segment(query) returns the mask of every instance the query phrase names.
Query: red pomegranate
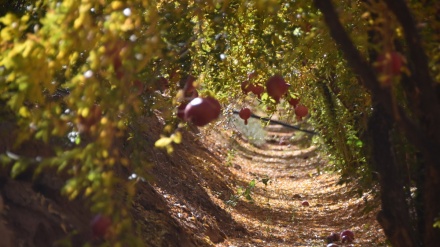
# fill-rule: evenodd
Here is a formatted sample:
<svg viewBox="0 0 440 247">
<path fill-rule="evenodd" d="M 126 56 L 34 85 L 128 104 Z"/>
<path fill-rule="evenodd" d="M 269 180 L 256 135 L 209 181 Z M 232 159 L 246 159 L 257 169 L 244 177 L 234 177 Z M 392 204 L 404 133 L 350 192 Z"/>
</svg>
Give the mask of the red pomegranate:
<svg viewBox="0 0 440 247">
<path fill-rule="evenodd" d="M 251 116 L 251 112 L 249 108 L 245 108 L 241 109 L 239 113 L 239 117 L 244 120 L 246 126 L 248 123 L 248 121 L 247 121 L 250 117 Z"/>
<path fill-rule="evenodd" d="M 399 75 L 402 71 L 402 68 L 405 61 L 404 57 L 398 52 L 394 51 L 390 51 L 380 55 L 377 59 L 377 60 L 375 64 L 376 69 L 379 75 L 379 80 L 381 84 L 381 86 L 386 87 L 387 87 L 391 86 L 392 82 L 392 78 Z"/>
<path fill-rule="evenodd" d="M 278 75 L 273 75 L 275 76 L 270 77 L 266 83 L 267 92 L 271 97 L 275 99 L 278 104 L 280 98 L 287 92 L 290 85 L 286 83 L 282 76 Z"/>
<path fill-rule="evenodd" d="M 301 104 L 298 104 L 295 108 L 295 114 L 296 116 L 301 118 L 307 116 L 308 112 L 308 108 L 305 106 Z"/>
<path fill-rule="evenodd" d="M 261 98 L 261 95 L 264 91 L 264 87 L 260 85 L 255 85 L 252 89 L 251 91 L 256 95 L 257 95 L 258 98 Z"/>
<path fill-rule="evenodd" d="M 404 58 L 400 53 L 395 51 L 391 51 L 380 55 L 377 59 L 377 68 L 378 72 L 386 75 L 393 76 L 399 75 L 404 62 Z"/>
<path fill-rule="evenodd" d="M 245 82 L 244 80 L 241 84 L 241 88 L 244 94 L 248 94 L 248 92 L 251 92 L 253 90 L 254 86 L 253 84 L 246 80 Z"/>
<path fill-rule="evenodd" d="M 221 110 L 221 106 L 219 102 L 214 98 L 209 96 L 205 98 L 208 102 L 210 102 L 213 107 L 213 111 L 218 114 L 216 114 L 218 118 L 218 115 L 220 115 Z"/>
<path fill-rule="evenodd" d="M 353 242 L 353 241 L 355 237 L 354 238 L 354 233 L 350 230 L 345 230 L 340 233 L 340 236 L 342 243 L 346 243 L 345 242 L 349 243 Z"/>
<path fill-rule="evenodd" d="M 184 120 L 191 122 L 197 126 L 203 126 L 218 118 L 221 112 L 221 106 L 219 102 L 215 99 L 211 97 L 202 98 L 198 97 L 190 101 L 185 108 L 184 115 Z"/>
<path fill-rule="evenodd" d="M 325 247 L 338 247 L 340 246 L 335 243 L 330 243 Z"/>
<path fill-rule="evenodd" d="M 301 205 L 302 203 L 302 206 L 310 206 L 309 202 L 307 201 L 302 201 Z"/>
</svg>

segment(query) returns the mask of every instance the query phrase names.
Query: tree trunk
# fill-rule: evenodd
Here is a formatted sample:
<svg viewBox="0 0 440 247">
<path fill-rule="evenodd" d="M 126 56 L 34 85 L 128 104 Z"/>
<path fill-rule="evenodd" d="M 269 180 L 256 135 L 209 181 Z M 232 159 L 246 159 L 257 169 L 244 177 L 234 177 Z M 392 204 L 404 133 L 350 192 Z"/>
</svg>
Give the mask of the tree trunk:
<svg viewBox="0 0 440 247">
<path fill-rule="evenodd" d="M 433 226 L 435 222 L 440 220 L 440 174 L 438 160 L 436 165 L 436 163 L 427 164 L 425 171 L 425 181 L 423 193 L 424 201 L 424 215 L 425 223 L 423 241 L 424 239 L 425 246 L 430 246 L 435 247 L 440 245 L 440 228 L 434 228 Z"/>
<path fill-rule="evenodd" d="M 372 140 L 372 147 L 373 167 L 379 176 L 379 180 L 381 197 L 381 211 L 377 214 L 377 219 L 383 228 L 386 235 L 392 246 L 403 246 L 407 247 L 416 246 L 420 246 L 417 241 L 413 230 L 411 226 L 411 219 L 403 185 L 403 178 L 399 167 L 396 163 L 391 150 L 392 146 L 390 139 L 390 132 L 392 128 L 391 121 L 384 112 L 384 110 L 379 104 L 374 110 L 369 122 L 368 130 Z"/>
<path fill-rule="evenodd" d="M 416 22 L 404 0 L 386 0 L 387 6 L 402 26 L 404 33 L 404 40 L 407 45 L 408 53 L 408 67 L 411 71 L 410 75 L 413 85 L 409 91 L 405 90 L 405 94 L 410 95 L 416 91 L 416 103 L 407 105 L 414 105 L 416 109 L 408 109 L 394 103 L 389 91 L 382 88 L 373 70 L 372 66 L 361 54 L 351 40 L 339 19 L 338 13 L 334 7 L 331 0 L 315 0 L 314 4 L 323 14 L 324 20 L 332 36 L 351 68 L 361 79 L 362 86 L 366 87 L 371 93 L 375 110 L 370 122 L 370 131 L 372 131 L 374 160 L 379 176 L 382 198 L 382 210 L 378 218 L 393 246 L 440 246 L 440 229 L 432 227 L 434 223 L 440 220 L 440 160 L 439 156 L 440 148 L 440 98 L 436 91 L 437 83 L 433 81 L 430 75 L 427 57 L 416 27 Z M 421 154 L 420 162 L 422 166 L 424 180 L 422 184 L 416 183 L 418 193 L 422 193 L 422 201 L 416 201 L 417 206 L 422 210 L 417 215 L 419 224 L 416 224 L 418 229 L 411 229 L 408 225 L 410 221 L 408 204 L 406 203 L 402 179 L 390 150 L 392 144 L 388 138 L 393 123 L 408 140 Z M 417 232 L 422 234 L 419 238 L 415 236 Z M 420 200 L 419 196 L 414 200 Z"/>
</svg>

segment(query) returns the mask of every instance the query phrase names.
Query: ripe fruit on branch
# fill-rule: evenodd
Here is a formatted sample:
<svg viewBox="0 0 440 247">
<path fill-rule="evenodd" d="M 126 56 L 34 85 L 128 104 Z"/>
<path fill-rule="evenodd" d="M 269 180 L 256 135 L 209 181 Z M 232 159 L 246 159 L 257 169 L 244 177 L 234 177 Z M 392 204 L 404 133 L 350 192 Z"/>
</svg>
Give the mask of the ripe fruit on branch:
<svg viewBox="0 0 440 247">
<path fill-rule="evenodd" d="M 108 233 L 109 227 L 110 227 L 112 223 L 110 219 L 106 216 L 105 216 L 98 214 L 92 219 L 91 224 L 92 231 L 93 237 L 97 238 L 101 238 L 105 237 Z"/>
<path fill-rule="evenodd" d="M 270 77 L 266 83 L 266 85 L 267 93 L 278 103 L 280 98 L 285 94 L 286 94 L 290 85 L 286 83 L 282 76 L 278 75 L 273 75 L 275 76 Z"/>
<path fill-rule="evenodd" d="M 252 91 L 254 87 L 254 85 L 248 81 L 246 80 L 245 82 L 244 80 L 241 84 L 241 88 L 244 94 L 246 94 Z"/>
<path fill-rule="evenodd" d="M 260 85 L 255 85 L 253 86 L 251 91 L 256 95 L 257 95 L 258 98 L 261 98 L 261 95 L 264 91 L 264 87 Z"/>
<path fill-rule="evenodd" d="M 382 86 L 387 87 L 391 86 L 392 82 L 392 78 L 397 76 L 401 74 L 402 68 L 405 61 L 404 57 L 400 53 L 395 51 L 390 51 L 392 52 L 387 52 L 379 56 L 374 64 L 379 75 L 379 81 Z"/>
<path fill-rule="evenodd" d="M 239 113 L 239 117 L 244 120 L 246 126 L 248 123 L 248 121 L 247 121 L 250 117 L 251 116 L 251 112 L 249 108 L 245 108 L 241 109 Z"/>
<path fill-rule="evenodd" d="M 298 120 L 300 120 L 304 117 L 307 116 L 308 112 L 308 108 L 305 106 L 301 104 L 298 104 L 295 108 L 295 114 Z"/>
<path fill-rule="evenodd" d="M 387 52 L 378 56 L 376 64 L 377 69 L 379 73 L 381 73 L 392 76 L 395 76 L 400 74 L 404 62 L 404 58 L 400 53 L 395 51 L 390 51 L 392 52 Z"/>
<path fill-rule="evenodd" d="M 205 98 L 208 101 L 213 105 L 213 108 L 215 112 L 218 112 L 217 116 L 218 115 L 219 115 L 221 111 L 221 106 L 219 102 L 214 98 L 209 96 Z"/>
<path fill-rule="evenodd" d="M 217 118 L 220 114 L 221 110 L 221 106 L 219 102 L 215 99 L 211 97 L 202 98 L 198 97 L 190 101 L 185 108 L 184 115 L 184 120 L 191 122 L 197 126 L 203 126 L 209 123 Z"/>
<path fill-rule="evenodd" d="M 340 236 L 342 243 L 351 243 L 354 239 L 354 233 L 350 230 L 345 230 L 340 233 Z"/>
</svg>

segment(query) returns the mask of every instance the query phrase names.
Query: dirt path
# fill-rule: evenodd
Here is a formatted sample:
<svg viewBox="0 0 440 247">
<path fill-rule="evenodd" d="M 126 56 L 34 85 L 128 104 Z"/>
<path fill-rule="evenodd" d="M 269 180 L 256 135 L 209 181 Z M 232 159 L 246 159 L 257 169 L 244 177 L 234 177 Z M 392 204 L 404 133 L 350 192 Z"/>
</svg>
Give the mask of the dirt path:
<svg viewBox="0 0 440 247">
<path fill-rule="evenodd" d="M 372 197 L 366 194 L 361 198 L 349 194 L 349 188 L 337 185 L 337 175 L 322 171 L 325 167 L 325 161 L 319 154 L 318 150 L 302 137 L 292 140 L 287 140 L 293 135 L 300 135 L 296 132 L 277 126 L 268 126 L 267 131 L 267 143 L 259 147 L 252 145 L 243 138 L 236 138 L 232 145 L 235 152 L 231 161 L 231 170 L 242 183 L 238 187 L 236 196 L 231 198 L 227 207 L 234 219 L 245 226 L 249 233 L 236 238 L 229 238 L 224 242 L 217 244 L 217 246 L 237 247 L 246 246 L 327 246 L 326 237 L 332 232 L 340 232 L 346 229 L 354 231 L 356 238 L 352 246 L 385 246 L 383 234 L 375 220 L 375 212 L 363 212 L 366 201 Z M 255 180 L 255 188 L 251 182 Z M 253 200 L 246 199 L 249 195 Z M 307 201 L 309 206 L 303 205 Z"/>
<path fill-rule="evenodd" d="M 302 134 L 274 126 L 263 130 L 258 122 L 260 133 L 248 133 L 250 137 L 263 133 L 267 134 L 258 147 L 249 143 L 242 135 L 233 134 L 229 125 L 229 131 L 219 131 L 214 128 L 197 129 L 194 125 L 182 132 L 184 143 L 175 146 L 173 154 L 153 147 L 165 124 L 160 117 L 149 116 L 141 121 L 143 146 L 139 147 L 146 157 L 140 170 L 119 170 L 121 178 L 131 177 L 137 173 L 149 175 L 148 179 L 139 176 L 135 181 L 137 195 L 133 198 L 131 214 L 139 230 L 139 235 L 145 246 L 197 247 L 202 246 L 234 247 L 297 246 L 326 246 L 326 235 L 351 228 L 355 234 L 354 246 L 384 246 L 384 236 L 375 220 L 375 212 L 364 213 L 365 200 L 373 201 L 369 194 L 360 198 L 350 194 L 350 188 L 337 185 L 337 175 L 325 172 L 326 161 Z M 3 238 L 0 247 L 6 246 L 7 239 L 12 240 L 10 246 L 34 246 L 38 247 L 55 246 L 55 242 L 67 240 L 74 246 L 82 246 L 86 243 L 97 246 L 106 242 L 106 238 L 93 238 L 90 223 L 94 216 L 87 208 L 87 202 L 81 198 L 70 200 L 59 194 L 65 179 L 54 171 L 47 171 L 36 179 L 25 174 L 14 180 L 0 173 L 0 234 Z M 127 148 L 125 155 L 131 157 L 132 152 Z M 307 199 L 309 206 L 301 205 Z M 71 231 L 79 233 L 70 236 Z"/>
</svg>

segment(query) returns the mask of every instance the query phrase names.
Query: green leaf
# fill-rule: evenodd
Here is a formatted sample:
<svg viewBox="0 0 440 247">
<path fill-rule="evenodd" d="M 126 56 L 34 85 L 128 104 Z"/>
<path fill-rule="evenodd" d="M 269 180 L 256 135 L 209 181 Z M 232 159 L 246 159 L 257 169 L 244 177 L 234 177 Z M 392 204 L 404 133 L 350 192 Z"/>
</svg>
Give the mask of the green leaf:
<svg viewBox="0 0 440 247">
<path fill-rule="evenodd" d="M 12 160 L 11 158 L 6 155 L 2 154 L 1 156 L 0 154 L 0 164 L 4 165 L 9 164 Z"/>
<path fill-rule="evenodd" d="M 437 219 L 435 223 L 434 222 L 433 227 L 438 228 L 440 228 L 440 219 Z"/>
<path fill-rule="evenodd" d="M 28 165 L 27 163 L 22 160 L 19 160 L 15 162 L 11 170 L 11 177 L 15 178 L 15 177 L 19 175 L 27 169 Z"/>
<path fill-rule="evenodd" d="M 75 139 L 75 144 L 78 145 L 81 143 L 81 139 L 80 135 L 77 135 Z"/>
<path fill-rule="evenodd" d="M 253 199 L 250 194 L 251 193 L 246 193 L 245 198 L 250 201 L 254 200 Z"/>
<path fill-rule="evenodd" d="M 254 188 L 256 184 L 255 178 L 254 180 L 250 181 L 249 186 L 250 188 Z"/>
</svg>

